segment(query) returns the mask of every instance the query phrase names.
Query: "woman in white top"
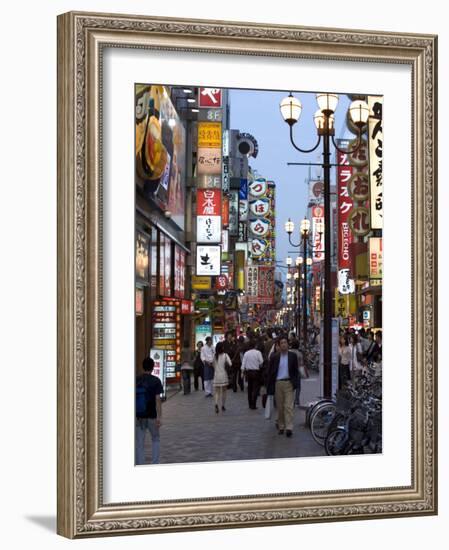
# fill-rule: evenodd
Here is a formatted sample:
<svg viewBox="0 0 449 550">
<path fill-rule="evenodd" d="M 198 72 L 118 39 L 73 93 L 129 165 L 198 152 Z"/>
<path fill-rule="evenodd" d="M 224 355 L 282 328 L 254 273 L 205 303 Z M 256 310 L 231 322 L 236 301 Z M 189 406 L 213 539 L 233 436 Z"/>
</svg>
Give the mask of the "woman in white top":
<svg viewBox="0 0 449 550">
<path fill-rule="evenodd" d="M 362 362 L 363 358 L 363 354 L 361 345 L 358 339 L 357 333 L 351 336 L 351 371 L 353 379 L 354 376 L 362 373 L 363 369 L 363 364 Z"/>
<path fill-rule="evenodd" d="M 352 350 L 349 344 L 349 340 L 347 336 L 340 336 L 339 357 L 340 361 L 339 374 L 339 385 L 340 389 L 345 385 L 350 378 L 350 368 L 351 362 Z"/>
<path fill-rule="evenodd" d="M 226 370 L 226 364 L 231 368 L 232 364 L 230 357 L 224 351 L 224 346 L 223 342 L 219 342 L 216 346 L 213 364 L 214 368 L 214 376 L 213 381 L 215 404 L 215 412 L 219 414 L 219 401 L 221 401 L 221 410 L 225 411 L 226 392 L 229 382 Z"/>
</svg>

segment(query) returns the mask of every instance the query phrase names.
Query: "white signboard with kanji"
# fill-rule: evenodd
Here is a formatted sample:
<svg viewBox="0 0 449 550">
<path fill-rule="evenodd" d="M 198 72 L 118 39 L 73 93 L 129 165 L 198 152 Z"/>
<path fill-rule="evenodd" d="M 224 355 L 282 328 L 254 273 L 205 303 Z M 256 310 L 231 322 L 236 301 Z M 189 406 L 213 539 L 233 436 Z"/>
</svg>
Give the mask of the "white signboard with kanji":
<svg viewBox="0 0 449 550">
<path fill-rule="evenodd" d="M 221 242 L 221 230 L 222 232 L 221 216 L 212 216 L 197 216 L 197 242 L 200 243 L 217 243 L 217 244 Z"/>
<path fill-rule="evenodd" d="M 368 96 L 368 104 L 370 109 L 369 124 L 369 164 L 370 192 L 371 198 L 370 203 L 371 229 L 382 229 L 383 225 L 383 122 L 382 118 L 383 98 L 374 96 Z"/>
<path fill-rule="evenodd" d="M 216 276 L 221 274 L 221 246 L 207 245 L 202 245 L 198 244 L 196 250 L 196 275 L 201 276 Z"/>
</svg>

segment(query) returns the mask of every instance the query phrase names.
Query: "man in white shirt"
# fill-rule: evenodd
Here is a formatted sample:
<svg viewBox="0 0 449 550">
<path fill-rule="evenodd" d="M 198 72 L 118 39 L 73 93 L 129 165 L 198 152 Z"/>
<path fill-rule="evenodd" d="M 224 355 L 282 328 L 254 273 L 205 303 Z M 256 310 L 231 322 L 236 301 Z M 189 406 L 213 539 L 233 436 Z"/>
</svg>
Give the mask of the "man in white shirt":
<svg viewBox="0 0 449 550">
<path fill-rule="evenodd" d="M 251 340 L 248 345 L 248 349 L 243 356 L 242 366 L 241 369 L 244 375 L 246 375 L 248 383 L 248 401 L 250 409 L 257 409 L 256 405 L 261 383 L 261 372 L 260 370 L 263 363 L 263 357 L 261 352 L 255 348 L 255 342 Z"/>
<path fill-rule="evenodd" d="M 287 437 L 291 437 L 293 432 L 294 404 L 294 393 L 298 385 L 299 374 L 298 369 L 298 358 L 288 347 L 288 337 L 282 336 L 279 340 L 280 353 L 271 354 L 267 380 L 267 391 L 268 395 L 275 395 L 276 399 L 278 416 L 277 421 L 278 433 L 282 435 L 285 431 Z"/>
<path fill-rule="evenodd" d="M 209 335 L 207 338 L 206 336 L 205 344 L 202 348 L 200 357 L 202 362 L 204 366 L 204 378 L 203 376 L 205 395 L 207 397 L 213 397 L 213 385 L 214 371 L 213 367 L 214 355 L 215 351 L 212 343 L 212 339 Z"/>
</svg>

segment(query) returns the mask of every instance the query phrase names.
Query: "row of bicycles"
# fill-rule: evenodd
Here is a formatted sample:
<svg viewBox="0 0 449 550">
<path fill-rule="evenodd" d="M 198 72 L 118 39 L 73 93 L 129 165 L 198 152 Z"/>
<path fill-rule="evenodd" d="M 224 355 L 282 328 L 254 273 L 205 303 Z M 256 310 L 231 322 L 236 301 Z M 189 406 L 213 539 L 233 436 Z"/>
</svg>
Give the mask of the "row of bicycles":
<svg viewBox="0 0 449 550">
<path fill-rule="evenodd" d="M 327 455 L 337 455 L 375 453 L 382 453 L 382 375 L 377 369 L 370 364 L 365 367 L 364 373 L 357 376 L 343 388 L 337 391 L 334 399 L 320 399 L 310 404 L 306 413 L 306 423 L 309 427 L 313 438 L 316 442 L 324 447 Z"/>
</svg>

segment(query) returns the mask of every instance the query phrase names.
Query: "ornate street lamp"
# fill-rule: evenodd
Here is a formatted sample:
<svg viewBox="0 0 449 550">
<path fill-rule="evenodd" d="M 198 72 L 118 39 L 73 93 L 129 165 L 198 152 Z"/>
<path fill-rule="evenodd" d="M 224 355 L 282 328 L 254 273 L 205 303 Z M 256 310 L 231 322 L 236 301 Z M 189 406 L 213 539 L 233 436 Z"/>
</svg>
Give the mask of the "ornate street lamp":
<svg viewBox="0 0 449 550">
<path fill-rule="evenodd" d="M 302 153 L 310 153 L 316 150 L 323 140 L 323 160 L 322 164 L 324 184 L 324 217 L 325 221 L 324 234 L 325 243 L 324 264 L 324 299 L 323 370 L 324 376 L 323 383 L 324 397 L 331 397 L 332 355 L 332 298 L 331 275 L 331 251 L 330 247 L 331 239 L 330 190 L 330 143 L 331 139 L 336 150 L 345 154 L 350 154 L 358 150 L 362 143 L 362 132 L 369 115 L 369 109 L 366 102 L 358 100 L 352 102 L 349 108 L 350 116 L 358 130 L 357 145 L 350 151 L 340 149 L 334 139 L 334 115 L 338 102 L 338 94 L 320 93 L 316 94 L 319 110 L 313 118 L 317 129 L 318 139 L 315 145 L 310 149 L 302 149 L 295 144 L 293 137 L 293 127 L 299 120 L 302 109 L 301 102 L 291 94 L 280 102 L 281 114 L 284 120 L 289 125 L 291 143 L 295 149 Z M 289 238 L 294 229 L 293 223 L 289 220 L 285 225 Z"/>
</svg>

